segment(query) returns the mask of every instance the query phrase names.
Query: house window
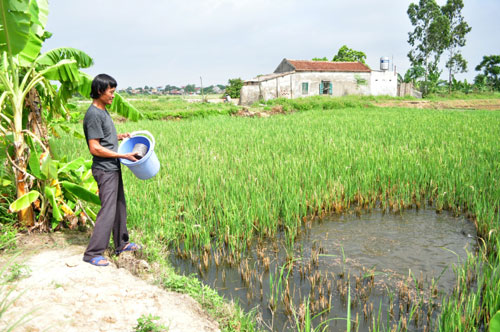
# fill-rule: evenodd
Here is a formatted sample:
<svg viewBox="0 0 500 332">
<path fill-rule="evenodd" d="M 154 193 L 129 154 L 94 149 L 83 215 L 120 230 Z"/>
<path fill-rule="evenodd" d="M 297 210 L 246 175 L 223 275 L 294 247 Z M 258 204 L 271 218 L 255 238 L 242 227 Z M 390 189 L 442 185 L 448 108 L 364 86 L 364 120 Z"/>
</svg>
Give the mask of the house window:
<svg viewBox="0 0 500 332">
<path fill-rule="evenodd" d="M 332 95 L 332 85 L 331 81 L 321 81 L 320 85 L 319 94 L 322 95 Z"/>
<path fill-rule="evenodd" d="M 307 95 L 308 93 L 308 82 L 303 82 L 302 85 L 302 93 L 303 95 Z"/>
</svg>

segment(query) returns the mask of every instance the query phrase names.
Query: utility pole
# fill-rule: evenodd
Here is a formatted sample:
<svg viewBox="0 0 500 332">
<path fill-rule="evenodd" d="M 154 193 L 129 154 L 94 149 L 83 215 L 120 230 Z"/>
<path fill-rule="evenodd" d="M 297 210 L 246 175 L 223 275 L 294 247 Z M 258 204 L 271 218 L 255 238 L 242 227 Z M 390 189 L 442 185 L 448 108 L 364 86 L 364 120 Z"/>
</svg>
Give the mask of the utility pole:
<svg viewBox="0 0 500 332">
<path fill-rule="evenodd" d="M 202 102 L 204 102 L 204 96 L 203 89 L 202 78 L 200 75 L 200 83 L 201 87 L 200 87 L 202 99 Z"/>
</svg>

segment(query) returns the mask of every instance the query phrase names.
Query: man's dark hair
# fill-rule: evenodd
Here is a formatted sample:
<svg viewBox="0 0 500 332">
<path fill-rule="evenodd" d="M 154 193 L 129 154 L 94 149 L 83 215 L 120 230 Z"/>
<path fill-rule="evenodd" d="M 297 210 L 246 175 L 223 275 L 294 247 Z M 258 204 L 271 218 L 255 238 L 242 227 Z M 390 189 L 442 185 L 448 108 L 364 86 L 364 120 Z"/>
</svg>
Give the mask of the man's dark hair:
<svg viewBox="0 0 500 332">
<path fill-rule="evenodd" d="M 112 77 L 106 74 L 98 74 L 93 80 L 91 86 L 91 90 L 90 97 L 93 99 L 98 99 L 101 95 L 103 93 L 109 88 L 116 88 L 117 84 L 116 80 Z"/>
</svg>

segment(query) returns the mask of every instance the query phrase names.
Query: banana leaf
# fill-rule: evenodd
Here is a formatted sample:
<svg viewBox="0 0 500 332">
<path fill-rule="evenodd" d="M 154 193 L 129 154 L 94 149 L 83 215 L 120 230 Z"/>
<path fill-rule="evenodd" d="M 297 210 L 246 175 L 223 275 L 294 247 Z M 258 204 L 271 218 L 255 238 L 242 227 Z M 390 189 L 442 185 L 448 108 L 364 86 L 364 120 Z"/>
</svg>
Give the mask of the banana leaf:
<svg viewBox="0 0 500 332">
<path fill-rule="evenodd" d="M 83 166 L 85 162 L 84 158 L 80 157 L 68 163 L 63 164 L 58 170 L 58 174 L 65 173 L 63 172 L 68 172 L 72 170 L 76 170 Z"/>
<path fill-rule="evenodd" d="M 46 176 L 42 173 L 40 163 L 40 156 L 37 151 L 36 149 L 31 149 L 31 152 L 30 157 L 28 162 L 30 171 L 30 173 L 38 179 L 45 180 Z"/>
<path fill-rule="evenodd" d="M 41 167 L 41 172 L 45 179 L 53 179 L 57 178 L 57 168 L 55 164 L 52 160 L 49 154 L 43 159 Z"/>
<path fill-rule="evenodd" d="M 30 6 L 29 10 L 31 14 L 31 18 L 32 26 L 31 28 L 38 37 L 43 37 L 45 33 L 45 27 L 47 23 L 48 19 L 49 5 L 47 0 L 38 0 L 34 1 L 30 1 Z"/>
<path fill-rule="evenodd" d="M 52 207 L 52 215 L 55 220 L 60 221 L 63 219 L 62 213 L 61 212 L 57 204 L 56 197 L 56 188 L 52 187 L 46 186 L 44 191 L 47 198 L 49 202 Z"/>
<path fill-rule="evenodd" d="M 132 121 L 136 121 L 142 118 L 142 114 L 134 107 L 129 103 L 120 95 L 116 93 L 115 92 L 115 97 L 109 109 L 124 117 Z"/>
<path fill-rule="evenodd" d="M 500 309 L 493 317 L 490 322 L 489 331 L 490 332 L 500 332 Z"/>
<path fill-rule="evenodd" d="M 91 219 L 95 221 L 97 216 L 97 213 L 92 210 L 91 208 L 87 207 L 84 208 L 84 209 L 87 214 Z"/>
<path fill-rule="evenodd" d="M 55 64 L 48 67 L 41 71 L 39 73 L 49 80 L 53 80 L 61 82 L 78 82 L 80 79 L 80 73 L 76 61 L 72 59 L 63 59 Z"/>
<path fill-rule="evenodd" d="M 115 92 L 115 97 L 110 107 L 110 110 L 132 121 L 136 121 L 143 118 L 142 113 L 129 103 L 119 94 Z M 78 88 L 78 92 L 85 98 L 90 98 L 91 86 L 92 81 L 91 77 L 86 74 L 81 73 L 80 78 L 80 84 Z"/>
<path fill-rule="evenodd" d="M 47 22 L 48 16 L 48 0 L 37 0 L 35 1 L 30 1 L 29 11 L 31 18 L 31 25 L 30 29 L 29 38 L 25 47 L 19 55 L 20 60 L 22 65 L 30 66 L 33 61 L 39 56 L 42 46 L 42 39 L 44 35 L 45 31 L 45 26 Z"/>
<path fill-rule="evenodd" d="M 74 48 L 67 47 L 63 48 L 58 48 L 48 51 L 41 55 L 36 59 L 36 63 L 40 65 L 50 66 L 54 65 L 62 60 L 66 60 L 71 59 L 75 60 L 78 68 L 87 68 L 93 65 L 93 59 L 88 55 L 84 52 Z"/>
<path fill-rule="evenodd" d="M 99 205 L 101 204 L 99 197 L 95 194 L 88 190 L 83 187 L 73 183 L 65 181 L 61 182 L 62 187 L 80 199 L 89 202 Z"/>
<path fill-rule="evenodd" d="M 29 39 L 31 20 L 31 16 L 29 12 L 29 0 L 15 1 L 8 1 L 2 0 L 0 3 L 0 52 L 6 52 L 11 56 L 15 56 L 24 49 Z"/>
<path fill-rule="evenodd" d="M 40 194 L 38 191 L 33 190 L 29 192 L 20 197 L 10 204 L 9 209 L 12 212 L 17 212 L 25 209 L 31 205 L 31 204 L 37 200 Z"/>
</svg>

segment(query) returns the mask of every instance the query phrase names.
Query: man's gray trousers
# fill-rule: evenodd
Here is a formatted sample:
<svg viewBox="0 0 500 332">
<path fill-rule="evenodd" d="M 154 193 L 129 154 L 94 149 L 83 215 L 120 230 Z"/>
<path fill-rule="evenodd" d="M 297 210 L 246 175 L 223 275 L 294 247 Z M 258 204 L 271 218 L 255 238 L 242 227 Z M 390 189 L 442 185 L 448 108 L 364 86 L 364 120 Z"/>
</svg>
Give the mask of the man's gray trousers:
<svg viewBox="0 0 500 332">
<path fill-rule="evenodd" d="M 119 250 L 123 249 L 129 240 L 128 232 L 126 224 L 126 205 L 121 171 L 106 171 L 99 169 L 92 169 L 92 173 L 98 185 L 99 191 L 99 197 L 101 201 L 101 208 L 98 213 L 94 229 L 83 259 L 88 262 L 94 257 L 101 256 L 108 247 L 111 233 L 112 231 L 115 249 Z"/>
</svg>

